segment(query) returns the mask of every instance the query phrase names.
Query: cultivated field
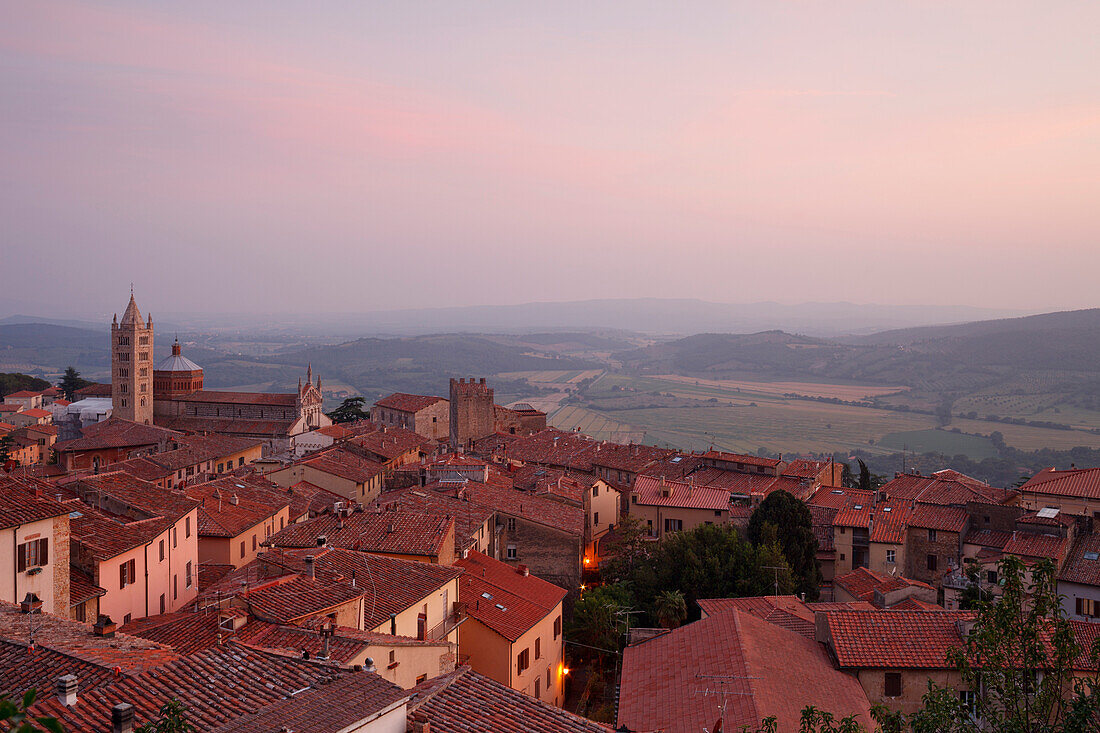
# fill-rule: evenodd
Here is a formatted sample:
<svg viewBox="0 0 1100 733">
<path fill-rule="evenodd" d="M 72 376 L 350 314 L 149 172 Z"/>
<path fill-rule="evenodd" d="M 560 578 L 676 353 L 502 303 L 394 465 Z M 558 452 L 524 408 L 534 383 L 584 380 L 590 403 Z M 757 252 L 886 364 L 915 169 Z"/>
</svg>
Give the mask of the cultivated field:
<svg viewBox="0 0 1100 733">
<path fill-rule="evenodd" d="M 905 444 L 914 452 L 932 451 L 952 455 L 961 453 L 978 460 L 993 455 L 992 443 L 984 436 L 999 430 L 1008 445 L 1031 451 L 1040 448 L 1100 447 L 1100 435 L 1083 432 L 1016 426 L 979 420 L 955 419 L 946 430 L 938 430 L 935 416 L 781 397 L 785 392 L 851 399 L 870 393 L 865 386 L 800 383 L 789 383 L 699 380 L 680 377 L 639 377 L 607 373 L 585 394 L 606 404 L 618 397 L 659 393 L 708 403 L 694 406 L 607 410 L 567 407 L 551 423 L 564 428 L 583 427 L 582 414 L 596 426 L 597 415 L 636 431 L 645 431 L 645 442 L 689 449 L 704 449 L 711 445 L 727 450 L 753 452 L 762 447 L 774 452 L 845 451 L 857 448 L 880 454 L 899 452 Z M 953 427 L 973 436 L 949 432 Z"/>
<path fill-rule="evenodd" d="M 579 407 L 567 405 L 548 417 L 549 425 L 564 430 L 578 429 L 583 433 L 598 439 L 622 443 L 635 442 L 646 442 L 644 430 L 608 417 L 599 413 Z"/>
<path fill-rule="evenodd" d="M 547 370 L 545 371 L 526 371 L 502 373 L 497 376 L 507 379 L 525 379 L 532 384 L 547 385 L 555 385 L 574 384 L 586 379 L 601 375 L 602 370 L 580 370 L 564 371 Z"/>
<path fill-rule="evenodd" d="M 708 380 L 676 375 L 659 375 L 657 379 L 686 384 L 713 387 L 725 390 L 744 391 L 759 394 L 777 395 L 792 394 L 815 397 L 835 398 L 847 401 L 856 401 L 871 397 L 896 393 L 907 389 L 901 386 L 823 384 L 802 382 L 768 382 L 737 380 Z"/>
</svg>

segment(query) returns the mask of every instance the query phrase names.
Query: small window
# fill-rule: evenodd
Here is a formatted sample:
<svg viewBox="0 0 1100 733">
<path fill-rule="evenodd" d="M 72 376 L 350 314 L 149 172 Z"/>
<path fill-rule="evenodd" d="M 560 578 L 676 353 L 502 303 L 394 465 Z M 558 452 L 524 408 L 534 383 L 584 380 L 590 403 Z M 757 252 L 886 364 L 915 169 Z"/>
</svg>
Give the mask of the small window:
<svg viewBox="0 0 1100 733">
<path fill-rule="evenodd" d="M 721 516 L 722 512 L 721 510 L 714 510 L 714 516 L 719 517 Z"/>
<path fill-rule="evenodd" d="M 983 515 L 983 524 L 987 524 L 986 525 L 990 524 L 990 516 L 988 515 Z M 963 694 L 968 694 L 973 695 L 973 693 L 971 692 L 968 692 L 964 693 L 960 693 L 960 695 Z"/>
<path fill-rule="evenodd" d="M 991 584 L 998 584 L 998 574 L 996 570 L 987 571 L 987 581 Z"/>
<path fill-rule="evenodd" d="M 165 542 L 162 538 L 159 542 L 159 561 L 163 562 L 165 559 Z"/>
<path fill-rule="evenodd" d="M 937 556 L 933 554 L 929 554 L 927 557 L 927 571 L 937 571 Z"/>
<path fill-rule="evenodd" d="M 599 513 L 595 511 L 593 521 L 597 526 L 599 523 Z"/>
<path fill-rule="evenodd" d="M 517 655 L 517 674 L 520 674 L 530 667 L 529 649 L 525 649 Z"/>
<path fill-rule="evenodd" d="M 534 694 L 535 698 L 539 698 L 541 695 L 541 679 L 536 677 L 535 681 Z"/>
<path fill-rule="evenodd" d="M 257 548 L 257 536 L 254 534 L 252 537 L 252 549 L 254 552 Z"/>
<path fill-rule="evenodd" d="M 123 623 L 126 624 L 130 623 L 132 619 L 132 613 L 128 613 L 124 615 L 123 619 Z"/>
<path fill-rule="evenodd" d="M 518 556 L 517 551 L 517 546 L 513 544 L 509 544 L 507 547 L 507 559 L 517 559 Z"/>
<path fill-rule="evenodd" d="M 534 658 L 537 660 L 541 658 L 541 637 L 537 637 L 535 641 L 534 650 Z"/>
<path fill-rule="evenodd" d="M 244 541 L 240 541 L 240 556 L 241 558 L 245 557 L 246 550 Z"/>
<path fill-rule="evenodd" d="M 592 496 L 594 497 L 598 497 L 599 493 L 598 485 L 594 485 L 592 489 Z"/>
<path fill-rule="evenodd" d="M 550 690 L 552 685 L 551 680 L 551 672 L 550 668 L 547 668 L 546 675 L 546 687 L 548 691 Z"/>
<path fill-rule="evenodd" d="M 516 518 L 508 518 L 507 526 L 509 532 L 514 532 L 516 529 Z"/>
<path fill-rule="evenodd" d="M 560 615 L 554 620 L 553 632 L 555 641 L 561 634 L 562 628 L 562 619 Z"/>
<path fill-rule="evenodd" d="M 417 676 L 416 680 L 416 684 L 418 685 L 426 681 L 427 679 L 427 673 Z"/>
<path fill-rule="evenodd" d="M 632 495 L 631 498 L 631 503 L 633 504 L 637 504 L 638 502 L 638 498 L 636 495 Z"/>
<path fill-rule="evenodd" d="M 192 562 L 186 562 L 185 575 L 185 587 L 188 588 L 192 587 L 193 582 L 192 567 Z"/>
<path fill-rule="evenodd" d="M 928 541 L 933 542 L 937 541 L 937 532 L 933 529 L 928 529 Z"/>
<path fill-rule="evenodd" d="M 165 594 L 160 594 L 159 599 L 159 609 L 160 614 L 164 614 L 166 611 L 166 598 Z"/>
<path fill-rule="evenodd" d="M 43 538 L 23 543 L 18 546 L 18 572 L 24 572 L 30 569 L 41 567 L 48 564 L 48 538 Z"/>
<path fill-rule="evenodd" d="M 899 697 L 902 693 L 902 677 L 900 672 L 886 672 L 884 678 L 884 696 L 889 697 Z"/>
<path fill-rule="evenodd" d="M 896 551 L 889 548 L 886 552 L 886 562 L 892 564 L 896 562 Z"/>
<path fill-rule="evenodd" d="M 185 538 L 189 538 L 191 535 L 191 519 L 188 515 L 185 519 Z"/>
</svg>

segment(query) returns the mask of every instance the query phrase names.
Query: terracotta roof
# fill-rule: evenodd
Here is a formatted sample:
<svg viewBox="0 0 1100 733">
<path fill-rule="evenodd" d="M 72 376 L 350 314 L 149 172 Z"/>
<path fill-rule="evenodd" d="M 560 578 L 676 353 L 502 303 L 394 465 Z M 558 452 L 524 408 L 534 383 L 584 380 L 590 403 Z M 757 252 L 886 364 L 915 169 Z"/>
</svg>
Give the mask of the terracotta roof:
<svg viewBox="0 0 1100 733">
<path fill-rule="evenodd" d="M 977 530 L 972 529 L 966 535 L 964 539 L 964 544 L 973 544 L 985 547 L 991 547 L 999 549 L 1003 549 L 1004 547 L 1012 537 L 1012 532 L 1003 531 Z"/>
<path fill-rule="evenodd" d="M 166 646 L 125 634 L 116 634 L 113 638 L 95 636 L 90 625 L 51 614 L 39 613 L 34 615 L 34 642 L 36 648 L 33 652 L 27 649 L 30 616 L 21 612 L 18 605 L 0 601 L 0 639 L 23 648 L 24 659 L 36 660 L 42 664 L 38 671 L 53 666 L 49 678 L 39 680 L 39 684 L 21 687 L 22 692 L 29 686 L 36 686 L 40 689 L 52 690 L 57 676 L 68 673 L 65 665 L 76 659 L 86 664 L 110 670 L 112 675 L 130 676 L 137 675 L 179 658 L 179 654 Z M 0 665 L 0 688 L 9 688 L 13 676 L 25 684 L 26 672 L 16 669 L 7 669 Z M 47 663 L 46 656 L 54 660 Z"/>
<path fill-rule="evenodd" d="M 102 596 L 106 594 L 106 590 L 96 585 L 92 578 L 85 573 L 70 565 L 70 600 L 69 598 L 70 609 L 93 598 Z"/>
<path fill-rule="evenodd" d="M 544 465 L 561 466 L 589 473 L 593 468 L 593 459 L 598 443 L 593 439 L 585 435 L 550 428 L 531 435 L 518 437 L 512 440 L 503 439 L 497 442 L 505 442 L 504 455 L 511 459 Z M 479 451 L 483 450 L 479 443 Z"/>
<path fill-rule="evenodd" d="M 359 512 L 343 518 L 332 515 L 323 515 L 291 525 L 270 537 L 265 544 L 273 547 L 296 548 L 317 548 L 319 538 L 324 537 L 328 546 L 367 552 L 434 557 L 441 552 L 448 533 L 453 531 L 453 520 L 448 517 L 409 511 Z"/>
<path fill-rule="evenodd" d="M 945 471 L 926 476 L 910 474 L 901 474 L 881 487 L 879 491 L 884 492 L 891 498 L 906 499 L 923 503 L 950 506 L 962 506 L 971 501 L 1002 503 L 1012 494 L 1005 490 L 992 487 L 957 472 Z"/>
<path fill-rule="evenodd" d="M 78 705 L 68 709 L 52 696 L 44 696 L 32 708 L 34 714 L 56 716 L 67 730 L 105 733 L 110 730 L 111 706 L 124 700 L 135 706 L 135 726 L 157 719 L 159 709 L 171 699 L 178 699 L 186 706 L 190 723 L 199 731 L 210 731 L 230 722 L 236 723 L 259 711 L 286 701 L 303 703 L 325 693 L 348 676 L 371 683 L 386 682 L 376 675 L 365 675 L 311 662 L 290 659 L 266 653 L 230 641 L 162 666 L 153 672 L 86 692 L 82 688 Z M 341 706 L 347 701 L 342 694 L 333 694 L 327 704 Z M 311 733 L 334 730 L 330 728 L 305 728 Z"/>
<path fill-rule="evenodd" d="M 38 408 L 27 408 L 18 414 L 39 419 L 51 417 L 52 413 L 46 410 Z"/>
<path fill-rule="evenodd" d="M 1023 532 L 1013 532 L 1012 536 L 1003 548 L 1005 554 L 1014 555 L 1026 558 L 1048 558 L 1060 562 L 1064 556 L 1069 544 L 1068 538 Z"/>
<path fill-rule="evenodd" d="M 394 393 L 374 402 L 375 406 L 404 412 L 415 413 L 442 401 L 447 402 L 446 398 L 434 396 L 427 396 L 404 393 Z"/>
<path fill-rule="evenodd" d="M 911 669 L 920 668 L 947 669 L 952 667 L 947 660 L 948 650 L 961 647 L 963 641 L 955 622 L 973 618 L 973 612 L 876 610 L 872 611 L 829 611 L 825 613 L 832 640 L 831 647 L 841 668 L 856 668 Z"/>
<path fill-rule="evenodd" d="M 498 487 L 471 481 L 456 488 L 457 496 L 464 498 L 471 503 L 494 510 L 500 513 L 576 535 L 583 535 L 585 518 L 584 510 L 578 506 L 573 506 L 515 489 Z"/>
<path fill-rule="evenodd" d="M 815 639 L 814 612 L 795 595 L 771 596 L 715 599 L 700 599 L 696 601 L 707 617 L 736 610 L 751 614 L 772 624 L 788 630 L 810 639 Z"/>
<path fill-rule="evenodd" d="M 147 425 L 112 417 L 106 420 L 83 428 L 83 437 L 56 443 L 54 449 L 60 452 L 68 452 L 119 448 L 142 447 L 155 445 L 176 439 L 181 433 L 160 427 Z"/>
<path fill-rule="evenodd" d="M 387 624 L 391 615 L 423 604 L 424 599 L 461 575 L 463 570 L 458 567 L 419 562 L 332 548 L 316 550 L 272 551 L 262 553 L 258 562 L 275 571 L 304 572 L 306 555 L 314 557 L 316 579 L 320 582 L 338 584 L 351 588 L 352 584 L 364 597 L 364 627 L 369 630 Z"/>
<path fill-rule="evenodd" d="M 158 517 L 174 521 L 197 508 L 200 503 L 175 490 L 165 490 L 121 471 L 110 472 L 84 476 L 68 485 L 83 496 L 91 493 L 98 497 L 108 496 L 120 502 L 141 510 L 145 515 L 133 517 L 138 520 Z"/>
<path fill-rule="evenodd" d="M 776 468 L 782 463 L 781 459 L 775 459 L 767 458 L 745 454 L 740 454 L 714 450 L 710 450 L 702 454 L 703 458 L 731 463 L 738 463 L 746 465 Z"/>
<path fill-rule="evenodd" d="M 398 427 L 388 427 L 347 439 L 347 443 L 386 460 L 392 460 L 418 450 L 433 441 L 412 431 Z"/>
<path fill-rule="evenodd" d="M 626 445 L 606 442 L 598 445 L 590 457 L 593 465 L 636 474 L 641 472 L 654 463 L 665 459 L 676 454 L 676 450 L 636 444 Z"/>
<path fill-rule="evenodd" d="M 285 437 L 298 419 L 265 419 L 231 418 L 196 416 L 157 416 L 156 420 L 157 424 L 170 429 L 191 434 L 212 433 L 219 433 L 267 439 L 274 437 Z"/>
<path fill-rule="evenodd" d="M 145 520 L 129 521 L 124 517 L 117 517 L 84 505 L 70 513 L 70 540 L 80 545 L 95 560 L 106 560 L 117 556 L 128 550 L 150 542 L 173 525 L 174 521 L 161 518 Z"/>
<path fill-rule="evenodd" d="M 318 514 L 333 510 L 336 503 L 346 503 L 346 498 L 306 481 L 301 481 L 290 486 L 291 500 L 290 514 L 292 521 L 296 521 L 304 515 Z"/>
<path fill-rule="evenodd" d="M 273 406 L 295 407 L 299 396 L 295 393 L 257 393 L 201 390 L 174 399 L 181 402 L 192 402 Z"/>
<path fill-rule="evenodd" d="M 713 510 L 728 510 L 730 506 L 730 492 L 723 490 L 706 487 L 694 486 L 690 483 L 666 479 L 660 479 L 643 475 L 637 477 L 633 489 L 631 504 Z M 671 491 L 670 496 L 664 496 L 663 492 Z M 636 503 L 633 497 L 637 497 Z"/>
<path fill-rule="evenodd" d="M 1042 516 L 1037 512 L 1032 512 L 1021 515 L 1016 520 L 1018 525 L 1021 524 L 1038 525 L 1052 527 L 1068 527 L 1074 524 L 1075 520 L 1071 515 L 1065 514 L 1056 509 L 1053 516 Z"/>
<path fill-rule="evenodd" d="M 69 508 L 51 498 L 52 494 L 45 494 L 40 484 L 33 479 L 20 480 L 14 476 L 9 477 L 0 477 L 0 530 L 69 514 Z"/>
<path fill-rule="evenodd" d="M 356 454 L 340 445 L 335 445 L 317 452 L 298 462 L 316 470 L 359 483 L 365 483 L 384 472 L 384 466 L 380 463 Z"/>
<path fill-rule="evenodd" d="M 933 589 L 930 585 L 921 581 L 905 578 L 901 576 L 892 576 L 876 573 L 864 567 L 860 567 L 846 574 L 834 578 L 833 585 L 842 588 L 850 595 L 863 601 L 872 602 L 876 590 L 885 593 L 895 590 L 908 587 L 918 587 L 926 589 Z"/>
<path fill-rule="evenodd" d="M 21 412 L 23 408 L 21 404 L 12 404 L 0 403 L 0 413 L 17 413 Z"/>
<path fill-rule="evenodd" d="M 219 644 L 219 630 L 221 634 L 221 640 L 227 640 L 234 635 L 232 631 L 220 628 L 220 619 L 218 611 L 206 612 L 184 611 L 180 612 L 151 616 L 133 621 L 120 627 L 119 631 L 159 643 L 172 648 L 185 655 L 204 650 Z"/>
<path fill-rule="evenodd" d="M 926 504 L 921 503 L 916 505 L 913 513 L 909 519 L 909 525 L 912 526 L 950 532 L 962 533 L 966 527 L 969 520 L 969 516 L 966 510 L 961 508 Z"/>
<path fill-rule="evenodd" d="M 804 478 L 816 479 L 820 473 L 830 465 L 830 461 L 825 460 L 805 459 L 799 459 L 791 460 L 783 471 L 783 475 Z"/>
<path fill-rule="evenodd" d="M 231 564 L 223 564 L 207 562 L 200 562 L 198 568 L 198 588 L 205 589 L 215 584 L 236 568 Z"/>
<path fill-rule="evenodd" d="M 465 558 L 457 560 L 455 564 L 466 572 L 459 577 L 460 597 L 465 599 L 468 615 L 510 641 L 515 641 L 544 618 L 559 608 L 568 591 L 532 575 L 523 575 L 517 568 L 471 550 Z"/>
<path fill-rule="evenodd" d="M 843 509 L 853 504 L 867 505 L 873 502 L 874 492 L 852 489 L 828 487 L 822 486 L 816 490 L 812 496 L 807 500 L 807 504 L 838 509 Z"/>
<path fill-rule="evenodd" d="M 1100 467 L 1094 468 L 1060 470 L 1052 468 L 1042 470 L 1020 487 L 1020 492 L 1029 492 L 1048 495 L 1096 499 L 1100 499 Z"/>
<path fill-rule="evenodd" d="M 1062 566 L 1059 576 L 1060 581 L 1100 586 L 1100 534 L 1078 535 L 1075 540 Z"/>
<path fill-rule="evenodd" d="M 75 391 L 74 396 L 80 398 L 103 397 L 112 397 L 112 385 L 109 383 L 93 383 Z"/>
<path fill-rule="evenodd" d="M 436 484 L 425 487 L 414 487 L 386 492 L 376 500 L 375 506 L 386 508 L 391 506 L 398 507 L 402 510 L 451 517 L 455 523 L 455 535 L 456 548 L 463 549 L 474 544 L 473 536 L 495 514 L 492 509 L 455 496 L 455 488 L 444 484 Z"/>
<path fill-rule="evenodd" d="M 610 728 L 575 715 L 496 682 L 463 666 L 453 672 L 429 680 L 412 689 L 413 696 L 409 704 L 409 721 L 416 726 L 427 723 L 433 733 L 470 733 L 474 731 L 500 731 L 519 730 L 518 725 L 522 724 L 522 730 L 531 733 L 609 733 Z"/>
<path fill-rule="evenodd" d="M 270 652 L 285 655 L 300 657 L 304 651 L 315 657 L 323 652 L 324 644 L 317 630 L 295 626 L 278 625 L 260 621 L 251 621 L 239 630 L 234 637 L 237 642 Z M 335 627 L 333 636 L 329 640 L 328 650 L 331 659 L 342 664 L 346 664 L 362 652 L 370 644 L 362 640 L 348 637 L 344 633 L 344 627 Z"/>
<path fill-rule="evenodd" d="M 283 508 L 290 506 L 290 498 L 286 493 L 276 499 L 275 493 L 260 493 L 232 476 L 204 484 L 189 486 L 183 490 L 188 498 L 200 502 L 198 514 L 198 535 L 210 537 L 235 537 L 274 516 Z"/>
<path fill-rule="evenodd" d="M 839 718 L 853 713 L 865 727 L 870 725 L 870 704 L 857 679 L 836 669 L 819 643 L 769 623 L 749 613 L 734 610 L 704 619 L 627 647 L 623 654 L 618 724 L 637 730 L 660 730 L 669 733 L 694 733 L 712 725 L 718 716 L 716 699 L 699 694 L 700 689 L 715 688 L 713 677 L 722 677 L 727 707 L 722 729 L 736 730 L 743 726 L 757 728 L 764 717 L 776 716 L 779 731 L 798 730 L 802 708 L 809 705 L 828 710 Z"/>
<path fill-rule="evenodd" d="M 275 731 L 292 731 L 296 733 L 331 733 L 335 731 L 355 730 L 360 722 L 396 707 L 407 699 L 409 693 L 375 673 L 349 673 L 321 687 L 313 688 L 276 702 L 215 729 L 210 733 L 271 733 Z M 403 723 L 403 716 L 396 711 L 397 718 Z"/>
<path fill-rule="evenodd" d="M 322 614 L 364 597 L 364 591 L 343 584 L 326 582 L 301 575 L 292 575 L 247 591 L 240 596 L 247 604 L 249 611 L 259 619 L 286 624 Z"/>
<path fill-rule="evenodd" d="M 869 540 L 873 542 L 893 544 L 900 544 L 904 542 L 906 530 L 914 510 L 912 503 L 901 501 L 886 501 L 876 503 L 873 508 L 873 513 L 869 515 L 869 520 L 873 517 L 873 525 L 870 529 Z"/>
<path fill-rule="evenodd" d="M 732 471 L 706 466 L 702 466 L 686 476 L 698 486 L 705 486 L 710 488 L 719 489 L 745 496 L 757 495 L 766 496 L 780 487 L 798 496 L 802 493 L 801 480 L 788 477 L 779 477 L 763 474 L 757 474 Z M 811 485 L 807 481 L 806 490 Z"/>
</svg>

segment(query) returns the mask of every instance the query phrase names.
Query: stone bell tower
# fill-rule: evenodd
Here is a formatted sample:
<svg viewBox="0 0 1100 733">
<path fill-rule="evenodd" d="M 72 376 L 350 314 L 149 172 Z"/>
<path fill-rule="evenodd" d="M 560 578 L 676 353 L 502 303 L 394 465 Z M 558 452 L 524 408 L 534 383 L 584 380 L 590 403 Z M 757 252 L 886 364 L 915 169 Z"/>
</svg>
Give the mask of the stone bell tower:
<svg viewBox="0 0 1100 733">
<path fill-rule="evenodd" d="M 151 315 L 144 323 L 131 290 L 130 300 L 120 323 L 116 313 L 111 328 L 112 404 L 114 417 L 125 419 L 144 424 L 153 424 L 152 359 L 153 355 L 154 331 Z"/>
</svg>

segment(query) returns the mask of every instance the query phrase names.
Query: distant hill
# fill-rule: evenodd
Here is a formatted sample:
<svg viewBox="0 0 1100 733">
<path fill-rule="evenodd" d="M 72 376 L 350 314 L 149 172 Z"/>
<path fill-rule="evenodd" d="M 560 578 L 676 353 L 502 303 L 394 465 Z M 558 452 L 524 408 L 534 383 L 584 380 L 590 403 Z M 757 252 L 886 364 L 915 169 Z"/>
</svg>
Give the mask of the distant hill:
<svg viewBox="0 0 1100 733">
<path fill-rule="evenodd" d="M 108 334 L 105 329 L 99 332 L 91 330 L 59 325 L 35 323 L 0 325 L 0 371 L 20 371 L 25 373 L 58 371 L 69 365 L 74 365 L 80 372 L 110 369 Z"/>
<path fill-rule="evenodd" d="M 775 331 L 747 335 L 703 334 L 613 355 L 630 371 L 646 374 L 671 373 L 718 378 L 727 375 L 753 374 L 768 378 L 839 380 L 909 386 L 934 402 L 981 390 L 998 390 L 1013 394 L 1053 394 L 1062 401 L 1096 409 L 1100 404 L 1100 309 L 1094 309 L 948 326 L 905 329 L 845 340 L 816 339 Z"/>
</svg>

